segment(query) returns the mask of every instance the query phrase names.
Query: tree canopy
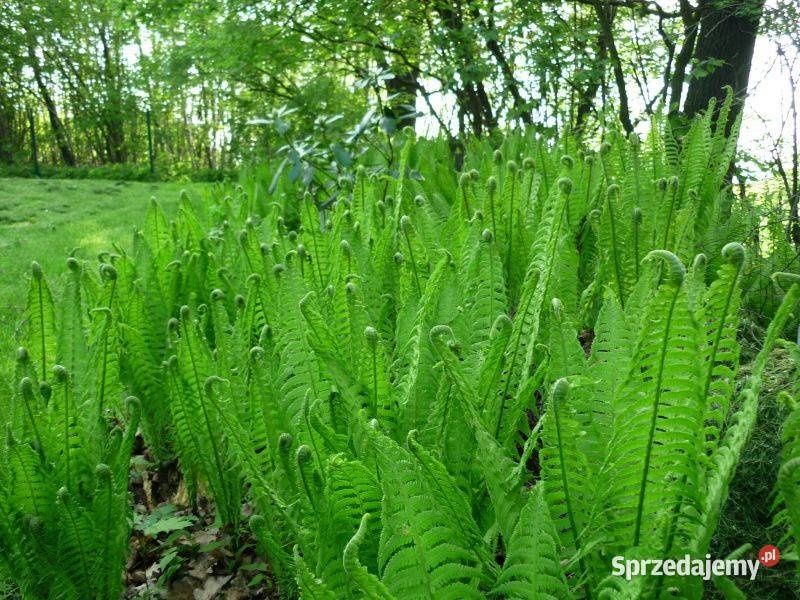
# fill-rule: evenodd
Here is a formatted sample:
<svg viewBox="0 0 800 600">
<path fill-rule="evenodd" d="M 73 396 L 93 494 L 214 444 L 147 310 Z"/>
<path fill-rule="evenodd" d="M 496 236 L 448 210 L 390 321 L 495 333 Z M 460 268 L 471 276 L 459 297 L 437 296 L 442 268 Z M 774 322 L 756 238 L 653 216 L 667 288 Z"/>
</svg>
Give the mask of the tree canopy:
<svg viewBox="0 0 800 600">
<path fill-rule="evenodd" d="M 523 126 L 554 133 L 568 128 L 590 134 L 618 124 L 629 133 L 656 111 L 667 112 L 678 126 L 732 86 L 741 103 L 745 97 L 756 35 L 787 35 L 796 52 L 798 43 L 797 6 L 789 0 L 764 6 L 764 0 L 591 0 L 553 1 L 425 0 L 308 1 L 304 0 L 130 0 L 40 1 L 2 0 L 0 35 L 0 160 L 8 164 L 27 161 L 31 151 L 30 127 L 38 128 L 41 159 L 61 165 L 146 162 L 149 157 L 147 119 L 151 120 L 155 159 L 159 167 L 225 168 L 251 158 L 269 156 L 285 145 L 288 131 L 295 142 L 314 132 L 341 133 L 359 127 L 390 135 L 403 126 L 416 126 L 421 133 L 442 132 L 457 146 L 465 136 L 490 134 L 497 129 Z"/>
</svg>

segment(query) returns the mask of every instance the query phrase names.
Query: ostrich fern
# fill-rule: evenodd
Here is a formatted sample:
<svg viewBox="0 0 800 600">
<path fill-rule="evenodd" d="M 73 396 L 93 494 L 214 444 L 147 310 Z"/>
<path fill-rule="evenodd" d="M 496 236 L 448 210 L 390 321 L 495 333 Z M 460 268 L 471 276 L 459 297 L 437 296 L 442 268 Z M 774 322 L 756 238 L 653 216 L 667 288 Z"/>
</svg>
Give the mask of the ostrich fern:
<svg viewBox="0 0 800 600">
<path fill-rule="evenodd" d="M 3 467 L 0 471 L 0 545 L 3 549 L 3 566 L 28 598 L 117 598 L 122 593 L 122 576 L 132 515 L 127 492 L 130 456 L 141 410 L 139 401 L 131 396 L 123 403 L 116 359 L 117 346 L 112 310 L 116 271 L 108 265 L 102 270 L 103 278 L 84 283 L 84 266 L 70 257 L 67 282 L 60 306 L 63 328 L 56 327 L 54 303 L 46 280 L 39 266 L 34 263 L 28 312 L 35 321 L 29 329 L 25 347 L 36 348 L 36 353 L 20 347 L 17 358 L 17 372 L 21 377 L 12 405 L 5 440 L 0 449 Z M 94 290 L 98 305 L 92 313 L 86 312 L 81 294 Z M 71 365 L 70 370 L 56 361 Z"/>
<path fill-rule="evenodd" d="M 444 151 L 440 143 L 404 139 L 396 176 L 359 167 L 327 209 L 311 196 L 255 198 L 237 188 L 208 206 L 183 198 L 171 224 L 153 202 L 130 251 L 106 256 L 98 278 L 73 258 L 57 304 L 40 268 L 34 266 L 29 294 L 26 351 L 21 351 L 0 476 L 0 534 L 13 550 L 0 563 L 35 595 L 50 597 L 50 570 L 77 590 L 86 582 L 98 597 L 114 597 L 124 551 L 127 461 L 139 414 L 143 438 L 158 459 L 177 458 L 192 495 L 213 497 L 219 523 L 237 529 L 245 497 L 256 512 L 249 526 L 284 598 L 655 598 L 669 588 L 699 599 L 702 583 L 691 578 L 626 582 L 607 577 L 614 554 L 663 558 L 706 553 L 740 455 L 753 427 L 764 363 L 799 299 L 796 285 L 787 292 L 749 378 L 737 393 L 739 307 L 747 250 L 740 243 L 716 243 L 708 232 L 725 217 L 719 206 L 733 144 L 707 116 L 696 120 L 680 147 L 658 119 L 646 141 L 611 134 L 597 152 L 578 153 L 574 139 L 552 146 L 530 135 L 511 137 L 496 151 L 477 141 L 458 177 L 425 158 Z M 791 435 L 781 481 L 790 517 L 796 512 Z M 128 414 L 120 400 L 124 388 L 140 397 Z"/>
</svg>

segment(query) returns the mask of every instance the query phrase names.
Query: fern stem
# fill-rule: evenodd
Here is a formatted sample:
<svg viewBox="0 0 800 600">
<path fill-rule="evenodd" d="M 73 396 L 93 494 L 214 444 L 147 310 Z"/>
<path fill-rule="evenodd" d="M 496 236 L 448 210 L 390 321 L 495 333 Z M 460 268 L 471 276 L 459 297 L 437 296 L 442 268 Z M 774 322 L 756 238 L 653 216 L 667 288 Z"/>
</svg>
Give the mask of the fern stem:
<svg viewBox="0 0 800 600">
<path fill-rule="evenodd" d="M 634 158 L 633 159 L 634 164 L 633 166 L 633 170 L 635 186 L 634 190 L 635 194 L 635 205 L 641 205 L 640 199 L 641 191 L 641 181 L 639 169 L 640 169 L 640 158 L 638 148 L 638 146 L 633 149 Z"/>
<path fill-rule="evenodd" d="M 305 202 L 307 212 L 309 217 L 310 230 L 314 246 L 312 261 L 312 270 L 315 266 L 319 278 L 320 292 L 324 289 L 325 285 L 324 284 L 322 270 L 319 258 L 319 244 L 317 239 L 316 230 L 317 228 L 314 224 L 314 216 L 311 212 L 309 202 Z M 319 220 L 319 216 L 317 214 L 317 221 Z"/>
<path fill-rule="evenodd" d="M 465 212 L 464 217 L 469 220 L 471 212 L 467 196 L 466 189 L 467 183 L 465 182 L 461 187 L 462 205 Z"/>
<path fill-rule="evenodd" d="M 24 404 L 26 409 L 26 413 L 30 422 L 33 433 L 36 440 L 37 447 L 37 451 L 42 462 L 45 462 L 44 446 L 43 445 L 41 436 L 36 423 L 31 405 L 33 398 L 33 384 L 31 379 L 27 377 L 24 377 L 20 384 L 20 389 Z"/>
<path fill-rule="evenodd" d="M 610 196 L 607 196 L 606 203 L 609 219 L 611 238 L 612 257 L 616 281 L 619 295 L 620 304 L 624 309 L 624 304 L 625 300 L 620 262 L 618 255 L 618 250 L 616 228 L 615 218 Z"/>
<path fill-rule="evenodd" d="M 639 238 L 641 221 L 640 212 L 637 214 L 638 208 L 634 208 L 633 225 L 633 235 L 634 257 L 635 276 L 638 281 L 639 275 L 640 264 L 639 255 Z"/>
<path fill-rule="evenodd" d="M 506 240 L 507 244 L 506 259 L 506 271 L 510 282 L 511 278 L 512 256 L 512 242 L 513 228 L 514 206 L 514 201 L 516 182 L 516 172 L 510 169 L 511 182 L 510 205 L 508 210 L 509 212 L 509 218 L 507 224 L 507 231 Z"/>
<path fill-rule="evenodd" d="M 420 285 L 419 277 L 417 272 L 417 268 L 411 242 L 409 237 L 407 231 L 403 230 L 403 234 L 405 238 L 409 254 L 409 258 L 411 263 L 412 271 L 414 279 L 418 294 L 422 297 L 421 283 Z"/>
<path fill-rule="evenodd" d="M 547 165 L 543 154 L 541 141 L 537 145 L 537 150 L 539 155 L 540 163 L 542 166 L 542 172 L 545 188 L 549 193 L 549 179 L 547 175 Z"/>
<path fill-rule="evenodd" d="M 102 417 L 104 407 L 106 386 L 108 358 L 108 329 L 111 323 L 107 322 L 107 327 L 103 336 L 102 355 L 103 357 L 101 371 L 99 395 L 98 410 L 98 416 Z M 107 317 L 109 322 L 111 318 L 110 312 Z M 112 298 L 113 296 L 113 287 L 112 289 Z"/>
<path fill-rule="evenodd" d="M 39 317 L 39 329 L 40 329 L 42 361 L 42 380 L 46 381 L 46 365 L 47 361 L 46 352 L 46 336 L 44 318 L 43 293 L 42 288 L 42 282 L 41 278 L 37 278 L 38 307 Z"/>
<path fill-rule="evenodd" d="M 377 365 L 377 347 L 374 347 L 372 353 L 372 368 L 373 390 L 373 400 L 372 413 L 377 419 L 378 395 L 378 388 Z"/>
<path fill-rule="evenodd" d="M 569 488 L 566 469 L 566 459 L 564 455 L 564 443 L 562 437 L 561 425 L 559 413 L 560 404 L 559 400 L 559 396 L 566 396 L 569 386 L 567 380 L 562 378 L 555 383 L 551 394 L 551 401 L 555 422 L 560 472 L 569 523 L 577 554 L 580 554 L 580 542 L 575 519 L 575 511 L 573 510 Z M 580 569 L 582 573 L 588 573 L 583 556 L 579 560 Z M 591 588 L 587 580 L 585 588 L 587 598 L 592 599 Z"/>
<path fill-rule="evenodd" d="M 69 380 L 65 378 L 64 409 L 64 437 L 65 476 L 68 489 L 73 490 L 71 479 L 70 441 L 70 393 Z"/>
<path fill-rule="evenodd" d="M 359 182 L 360 183 L 359 188 L 359 192 L 361 199 L 361 209 L 366 217 L 367 213 L 366 206 L 365 189 L 365 185 L 362 177 Z"/>
<path fill-rule="evenodd" d="M 106 388 L 106 376 L 108 368 L 108 330 L 111 326 L 111 307 L 114 303 L 114 296 L 117 291 L 117 279 L 115 276 L 111 281 L 111 292 L 108 297 L 108 321 L 106 322 L 107 328 L 103 337 L 103 366 L 102 375 L 100 379 L 100 391 L 99 414 L 103 416 L 103 408 L 105 404 Z"/>
<path fill-rule="evenodd" d="M 304 450 L 308 450 L 308 446 L 302 446 L 298 449 L 297 460 L 297 464 L 303 488 L 317 519 L 320 518 L 319 510 L 315 500 L 315 496 L 312 492 L 306 476 L 305 470 L 302 464 L 301 453 Z M 314 460 L 308 455 L 306 455 L 308 460 Z"/>
<path fill-rule="evenodd" d="M 225 473 L 219 449 L 217 443 L 217 434 L 212 427 L 206 406 L 203 400 L 203 383 L 201 383 L 193 350 L 191 346 L 190 337 L 187 325 L 184 318 L 181 322 L 184 330 L 185 340 L 198 392 L 200 406 L 204 421 L 211 445 L 218 477 L 219 477 L 219 491 L 222 497 L 224 509 L 221 512 L 227 513 L 230 508 L 227 488 L 225 480 Z M 226 513 L 226 517 L 233 516 Z M 235 516 L 233 520 L 238 520 Z"/>
<path fill-rule="evenodd" d="M 309 392 L 308 390 L 304 398 L 303 407 L 303 418 L 305 422 L 309 437 L 310 442 L 317 460 L 317 464 L 323 465 L 322 457 L 316 443 L 313 432 L 314 430 L 310 422 L 309 416 L 310 408 L 308 400 Z M 325 477 L 323 473 L 319 473 L 324 483 L 325 481 Z"/>
<path fill-rule="evenodd" d="M 490 293 L 488 297 L 489 301 L 489 313 L 488 318 L 490 322 L 494 315 L 495 289 L 494 290 L 495 281 L 494 264 L 493 260 L 492 245 L 493 239 L 488 242 L 489 261 L 488 259 Z"/>
<path fill-rule="evenodd" d="M 677 188 L 673 186 L 668 186 L 672 188 L 670 194 L 669 208 L 666 221 L 664 224 L 664 235 L 663 240 L 661 245 L 663 249 L 668 249 L 668 244 L 670 227 L 672 219 L 672 215 L 674 211 L 675 197 Z M 664 195 L 666 195 L 666 191 L 665 189 Z"/>
<path fill-rule="evenodd" d="M 490 213 L 492 224 L 492 233 L 496 238 L 497 234 L 497 230 L 495 211 L 495 202 L 494 197 L 496 189 L 496 185 L 488 185 L 489 199 L 489 203 Z M 491 181 L 488 183 L 492 183 Z"/>
<path fill-rule="evenodd" d="M 658 370 L 655 383 L 656 394 L 654 398 L 647 443 L 637 504 L 637 510 L 635 522 L 633 546 L 639 545 L 647 482 L 647 475 L 649 471 L 660 403 L 662 392 L 662 383 L 670 331 L 674 312 L 681 286 L 677 286 L 672 298 L 667 316 L 664 334 L 662 339 Z"/>
<path fill-rule="evenodd" d="M 717 354 L 724 332 L 729 310 L 738 281 L 738 277 L 739 273 L 737 271 L 737 275 L 733 278 L 730 286 L 727 291 L 724 308 L 722 312 L 721 322 L 719 324 L 716 331 L 712 350 L 710 357 L 707 374 L 703 392 L 700 399 L 704 402 L 709 392 L 711 385 L 713 376 L 713 372 Z"/>
</svg>

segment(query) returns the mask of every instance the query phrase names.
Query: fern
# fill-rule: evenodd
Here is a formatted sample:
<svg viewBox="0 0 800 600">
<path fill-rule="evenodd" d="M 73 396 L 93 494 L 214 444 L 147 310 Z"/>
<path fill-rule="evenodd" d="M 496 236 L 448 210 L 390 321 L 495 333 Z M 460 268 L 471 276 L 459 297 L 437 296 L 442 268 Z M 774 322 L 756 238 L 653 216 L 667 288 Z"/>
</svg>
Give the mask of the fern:
<svg viewBox="0 0 800 600">
<path fill-rule="evenodd" d="M 572 597 L 559 561 L 558 537 L 548 514 L 548 509 L 544 499 L 543 485 L 538 485 L 528 496 L 515 528 L 508 542 L 508 552 L 500 575 L 493 591 L 501 596 L 525 599 L 564 599 Z"/>
<path fill-rule="evenodd" d="M 367 525 L 369 521 L 369 513 L 365 513 L 360 522 L 358 529 L 345 548 L 343 561 L 346 573 L 362 591 L 365 597 L 371 600 L 390 600 L 394 597 L 380 580 L 360 564 L 358 557 L 358 551 L 367 532 Z"/>
<path fill-rule="evenodd" d="M 669 510 L 674 504 L 687 501 L 686 495 L 697 495 L 692 466 L 697 459 L 702 413 L 697 386 L 698 346 L 695 325 L 688 307 L 684 282 L 684 267 L 673 254 L 657 250 L 649 257 L 665 259 L 668 272 L 648 306 L 648 318 L 637 343 L 630 372 L 618 391 L 614 408 L 616 415 L 608 471 L 603 475 L 611 480 L 610 492 L 616 500 L 609 514 L 613 524 L 613 535 L 619 536 L 619 543 L 637 546 L 644 544 L 658 546 Z M 671 484 L 673 478 L 684 478 L 681 488 Z"/>
<path fill-rule="evenodd" d="M 254 511 L 249 528 L 283 598 L 657 598 L 673 592 L 699 598 L 700 586 L 692 580 L 641 578 L 630 582 L 608 577 L 610 556 L 705 556 L 742 451 L 754 424 L 768 354 L 796 310 L 800 289 L 791 275 L 777 278 L 790 284 L 749 376 L 737 392 L 741 296 L 753 277 L 745 255 L 762 270 L 761 247 L 722 243 L 756 217 L 729 210 L 724 181 L 735 144 L 711 118 L 711 107 L 678 143 L 666 118 L 655 114 L 647 141 L 608 130 L 596 153 L 568 134 L 555 141 L 531 134 L 507 136 L 497 149 L 487 140 L 469 140 L 462 173 L 453 173 L 445 141 L 398 138 L 397 162 L 344 175 L 329 204 L 295 194 L 280 174 L 265 202 L 256 181 L 202 204 L 182 195 L 174 222 L 152 201 L 130 250 L 102 254 L 98 274 L 89 264 L 70 257 L 63 288 L 53 293 L 38 264 L 32 267 L 22 348 L 2 399 L 8 432 L 0 448 L 0 566 L 30 598 L 118 597 L 130 527 L 129 462 L 139 428 L 149 453 L 162 461 L 177 458 L 192 504 L 211 499 L 219 523 L 238 536 L 244 501 Z M 794 415 L 786 424 L 779 490 L 785 521 L 797 535 Z M 730 97 L 719 108 L 723 117 L 731 110 Z"/>
<path fill-rule="evenodd" d="M 57 354 L 57 340 L 55 310 L 52 295 L 48 284 L 38 263 L 34 262 L 32 266 L 32 276 L 28 290 L 26 318 L 28 325 L 27 346 L 34 360 L 38 366 L 39 377 L 43 380 L 48 380 L 48 370 L 55 363 Z"/>
<path fill-rule="evenodd" d="M 376 432 L 375 441 L 383 494 L 381 517 L 382 527 L 378 563 L 381 579 L 392 594 L 401 597 L 430 598 L 480 598 L 479 589 L 486 583 L 488 556 L 481 550 L 480 533 L 469 517 L 470 510 L 465 497 L 449 479 L 443 466 L 417 445 L 412 434 L 408 440 L 409 450 L 405 450 Z"/>
</svg>

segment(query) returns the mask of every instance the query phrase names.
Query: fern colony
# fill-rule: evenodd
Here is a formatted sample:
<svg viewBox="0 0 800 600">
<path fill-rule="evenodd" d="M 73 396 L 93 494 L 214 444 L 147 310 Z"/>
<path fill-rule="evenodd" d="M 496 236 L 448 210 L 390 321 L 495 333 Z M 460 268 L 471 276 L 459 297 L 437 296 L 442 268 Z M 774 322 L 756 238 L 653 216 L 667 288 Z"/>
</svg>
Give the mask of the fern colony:
<svg viewBox="0 0 800 600">
<path fill-rule="evenodd" d="M 612 557 L 705 557 L 743 447 L 753 429 L 766 361 L 786 324 L 794 324 L 800 289 L 798 277 L 778 274 L 774 279 L 786 292 L 747 379 L 737 388 L 739 306 L 748 250 L 735 240 L 741 231 L 723 208 L 723 182 L 734 147 L 707 117 L 696 121 L 679 146 L 663 126 L 655 126 L 646 142 L 610 135 L 597 152 L 582 153 L 569 138 L 553 146 L 530 137 L 507 138 L 500 151 L 476 144 L 456 179 L 443 141 L 406 141 L 394 177 L 358 169 L 326 210 L 309 195 L 272 194 L 237 191 L 206 207 L 183 200 L 171 224 L 154 202 L 130 251 L 100 256 L 100 270 L 71 257 L 58 301 L 36 264 L 31 277 L 24 348 L 18 352 L 15 394 L 1 400 L 7 428 L 0 463 L 0 565 L 29 598 L 117 598 L 121 591 L 131 514 L 127 488 L 130 452 L 137 430 L 158 460 L 177 457 L 192 500 L 213 498 L 218 521 L 233 532 L 254 534 L 282 597 L 327 598 L 701 598 L 704 582 L 696 577 L 637 577 L 630 581 L 610 575 Z M 788 530 L 799 531 L 797 413 L 784 428 L 785 456 L 779 482 Z M 731 593 L 735 582 L 718 578 L 716 584 Z M 244 522 L 245 500 L 256 513 Z"/>
</svg>

